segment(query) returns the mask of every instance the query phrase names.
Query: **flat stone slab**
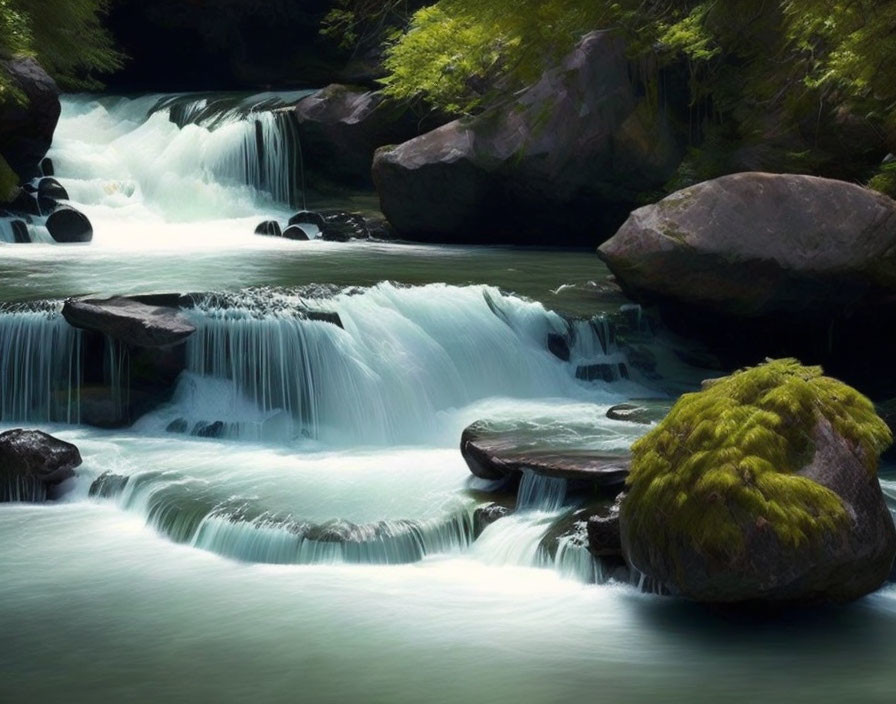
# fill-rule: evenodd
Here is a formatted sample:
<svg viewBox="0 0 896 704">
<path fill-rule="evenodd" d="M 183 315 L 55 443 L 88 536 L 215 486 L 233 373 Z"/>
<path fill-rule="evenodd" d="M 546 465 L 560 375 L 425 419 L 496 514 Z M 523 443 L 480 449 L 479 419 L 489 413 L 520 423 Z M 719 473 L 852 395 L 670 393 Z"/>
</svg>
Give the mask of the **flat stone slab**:
<svg viewBox="0 0 896 704">
<path fill-rule="evenodd" d="M 62 313 L 69 324 L 75 327 L 102 333 L 127 344 L 139 347 L 167 347 L 181 343 L 197 330 L 177 308 L 149 305 L 129 298 L 115 297 L 106 299 L 70 299 L 65 302 Z"/>
<path fill-rule="evenodd" d="M 482 479 L 497 480 L 528 470 L 543 476 L 588 482 L 603 487 L 615 487 L 623 485 L 628 474 L 630 461 L 629 456 L 571 447 L 551 447 L 549 438 L 535 439 L 529 429 L 496 430 L 481 420 L 464 429 L 461 440 L 461 452 L 472 473 Z"/>
</svg>

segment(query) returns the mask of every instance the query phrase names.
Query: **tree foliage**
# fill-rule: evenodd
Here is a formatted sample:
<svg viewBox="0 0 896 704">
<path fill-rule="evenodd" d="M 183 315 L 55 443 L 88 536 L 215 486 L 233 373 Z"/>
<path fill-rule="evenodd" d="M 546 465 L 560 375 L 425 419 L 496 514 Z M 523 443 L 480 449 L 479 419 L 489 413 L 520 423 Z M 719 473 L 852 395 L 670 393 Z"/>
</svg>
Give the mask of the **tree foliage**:
<svg viewBox="0 0 896 704">
<path fill-rule="evenodd" d="M 457 114 L 477 113 L 495 97 L 524 87 L 571 48 L 585 32 L 608 28 L 627 38 L 632 59 L 648 91 L 673 70 L 687 81 L 687 124 L 692 148 L 672 188 L 733 170 L 753 168 L 827 174 L 850 179 L 859 173 L 843 163 L 841 142 L 850 141 L 860 149 L 853 160 L 865 170 L 882 157 L 881 144 L 896 146 L 896 1 L 890 0 L 575 0 L 439 0 L 413 14 L 404 30 L 393 35 L 387 46 L 385 92 L 395 99 L 417 101 Z"/>
<path fill-rule="evenodd" d="M 102 18 L 108 10 L 110 0 L 0 0 L 0 59 L 18 55 L 33 55 L 64 89 L 90 89 L 100 87 L 95 75 L 113 71 L 121 65 L 122 55 L 115 50 L 111 37 L 102 24 Z M 0 70 L 0 101 L 11 91 L 6 76 Z"/>
</svg>

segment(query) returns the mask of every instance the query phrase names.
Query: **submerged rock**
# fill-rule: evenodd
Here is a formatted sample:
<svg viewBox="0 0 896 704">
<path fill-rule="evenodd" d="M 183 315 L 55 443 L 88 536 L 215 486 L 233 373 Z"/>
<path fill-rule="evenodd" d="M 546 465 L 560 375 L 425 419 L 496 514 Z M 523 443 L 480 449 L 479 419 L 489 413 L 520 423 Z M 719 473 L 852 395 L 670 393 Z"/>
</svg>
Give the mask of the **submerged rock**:
<svg viewBox="0 0 896 704">
<path fill-rule="evenodd" d="M 292 225 L 283 230 L 282 237 L 285 239 L 300 241 L 306 241 L 310 239 L 309 235 L 303 228 L 298 225 Z"/>
<path fill-rule="evenodd" d="M 31 241 L 27 224 L 24 220 L 18 219 L 11 220 L 11 226 L 15 243 L 30 243 Z"/>
<path fill-rule="evenodd" d="M 843 602 L 877 590 L 890 572 L 896 552 L 896 531 L 875 472 L 879 455 L 893 437 L 868 400 L 854 390 L 792 360 L 779 360 L 718 380 L 699 393 L 685 395 L 656 429 L 634 444 L 628 493 L 621 506 L 620 524 L 624 554 L 630 565 L 674 591 L 701 602 Z"/>
<path fill-rule="evenodd" d="M 569 361 L 571 357 L 570 345 L 567 338 L 557 333 L 549 333 L 547 337 L 547 346 L 549 351 L 555 356 L 563 361 Z"/>
<path fill-rule="evenodd" d="M 606 414 L 608 419 L 648 425 L 662 420 L 671 407 L 671 401 L 657 400 L 637 400 L 630 403 L 619 404 L 611 407 Z"/>
<path fill-rule="evenodd" d="M 68 299 L 63 306 L 62 314 L 73 327 L 100 332 L 120 342 L 138 347 L 156 348 L 177 345 L 194 333 L 196 329 L 179 310 L 160 306 L 151 306 L 128 298 L 115 297 L 106 299 Z"/>
<path fill-rule="evenodd" d="M 280 224 L 276 221 L 272 220 L 268 220 L 260 223 L 255 229 L 254 234 L 258 235 L 276 237 L 282 237 L 282 232 Z"/>
<path fill-rule="evenodd" d="M 473 522 L 473 534 L 474 538 L 478 538 L 489 525 L 513 513 L 513 509 L 507 506 L 496 503 L 491 503 L 484 506 L 480 506 L 474 511 Z"/>
<path fill-rule="evenodd" d="M 92 241 L 93 230 L 90 221 L 83 213 L 69 206 L 54 207 L 47 220 L 46 225 L 47 229 L 55 241 L 61 243 L 80 243 Z M 45 197 L 44 202 L 48 202 Z"/>
<path fill-rule="evenodd" d="M 629 378 L 629 375 L 626 363 L 600 363 L 578 366 L 576 370 L 576 378 L 585 381 L 602 381 L 610 383 L 616 381 Z"/>
<path fill-rule="evenodd" d="M 131 477 L 121 475 L 117 475 L 110 472 L 105 472 L 96 479 L 91 485 L 89 491 L 89 496 L 109 499 L 117 497 L 123 492 Z"/>
<path fill-rule="evenodd" d="M 51 488 L 74 476 L 74 470 L 82 461 L 77 447 L 40 431 L 16 429 L 0 433 L 0 502 L 17 501 L 45 501 Z"/>
<path fill-rule="evenodd" d="M 530 431 L 516 429 L 496 429 L 487 422 L 479 421 L 467 427 L 463 432 L 460 446 L 461 452 L 470 470 L 474 475 L 487 480 L 499 480 L 511 475 L 521 475 L 525 469 L 542 476 L 580 481 L 598 487 L 618 487 L 623 484 L 628 473 L 628 457 L 587 450 L 578 450 L 574 448 L 551 448 L 549 438 L 544 438 L 544 444 L 535 441 Z"/>
<path fill-rule="evenodd" d="M 636 203 L 640 193 L 657 188 L 668 179 L 679 164 L 682 152 L 663 111 L 652 108 L 632 78 L 624 42 L 609 32 L 595 32 L 587 35 L 559 67 L 549 71 L 534 85 L 516 96 L 511 104 L 500 105 L 475 118 L 457 120 L 404 143 L 378 150 L 373 163 L 373 178 L 379 192 L 382 210 L 401 238 L 421 241 L 551 244 L 592 243 L 615 230 Z"/>
</svg>

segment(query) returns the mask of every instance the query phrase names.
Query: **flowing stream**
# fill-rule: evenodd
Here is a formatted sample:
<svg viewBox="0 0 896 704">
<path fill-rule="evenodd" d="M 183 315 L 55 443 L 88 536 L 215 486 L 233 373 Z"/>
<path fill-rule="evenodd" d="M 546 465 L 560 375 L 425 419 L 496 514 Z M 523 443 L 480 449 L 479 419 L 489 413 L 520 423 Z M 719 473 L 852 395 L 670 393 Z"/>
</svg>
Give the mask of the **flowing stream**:
<svg viewBox="0 0 896 704">
<path fill-rule="evenodd" d="M 33 245 L 0 244 L 0 428 L 37 427 L 78 445 L 85 461 L 56 502 L 0 504 L 0 701 L 136 701 L 430 702 L 755 701 L 770 694 L 792 702 L 893 701 L 896 648 L 896 590 L 891 586 L 849 607 L 767 620 L 720 614 L 642 592 L 594 560 L 572 533 L 546 548 L 550 531 L 586 501 L 563 481 L 525 473 L 515 493 L 516 513 L 477 528 L 477 510 L 489 502 L 486 483 L 472 479 L 457 446 L 462 430 L 475 420 L 519 421 L 560 446 L 622 454 L 649 426 L 609 420 L 607 408 L 625 400 L 674 394 L 700 378 L 635 323 L 626 340 L 615 340 L 615 318 L 625 301 L 606 282 L 607 272 L 592 253 L 366 242 L 295 242 L 252 235 L 257 222 L 274 216 L 284 221 L 306 198 L 297 139 L 282 111 L 298 95 L 67 97 L 51 155 L 61 182 L 95 226 L 92 244 L 56 247 L 35 234 Z M 60 317 L 61 299 L 76 294 L 198 293 L 184 311 L 196 328 L 168 401 L 147 411 L 126 428 L 105 431 L 83 423 L 91 393 L 87 370 L 99 354 L 106 383 L 125 399 L 130 369 L 111 343 L 98 352 Z M 570 337 L 569 361 L 557 357 L 545 345 L 549 333 Z M 363 210 L 376 205 L 364 194 L 345 194 L 340 207 Z M 657 372 L 631 358 L 635 341 L 657 358 Z M 896 481 L 887 478 L 884 490 L 896 498 Z"/>
</svg>

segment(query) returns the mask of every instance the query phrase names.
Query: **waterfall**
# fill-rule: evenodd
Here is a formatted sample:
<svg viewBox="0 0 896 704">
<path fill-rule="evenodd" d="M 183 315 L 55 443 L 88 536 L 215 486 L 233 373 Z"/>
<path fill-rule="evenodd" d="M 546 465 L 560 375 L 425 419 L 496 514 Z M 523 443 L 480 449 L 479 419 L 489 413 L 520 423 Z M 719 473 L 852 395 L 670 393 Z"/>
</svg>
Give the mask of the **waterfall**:
<svg viewBox="0 0 896 704">
<path fill-rule="evenodd" d="M 289 107 L 307 92 L 247 96 L 217 95 L 148 96 L 132 99 L 90 96 L 68 96 L 63 99 L 63 110 L 50 154 L 59 178 L 76 204 L 98 223 L 111 213 L 125 213 L 129 219 L 191 222 L 284 214 L 304 202 L 301 150 L 296 120 Z"/>
<path fill-rule="evenodd" d="M 68 325 L 56 310 L 35 310 L 8 308 L 0 311 L 0 421 L 79 423 L 79 406 L 82 375 L 81 332 Z"/>
<path fill-rule="evenodd" d="M 542 476 L 530 470 L 525 470 L 518 490 L 517 511 L 531 511 L 554 512 L 562 508 L 566 501 L 567 479 Z"/>
<path fill-rule="evenodd" d="M 546 332 L 564 321 L 542 307 L 483 286 L 457 287 L 438 285 L 410 288 L 385 283 L 367 290 L 314 299 L 257 291 L 238 296 L 210 297 L 188 312 L 197 331 L 187 342 L 188 373 L 183 375 L 171 405 L 143 419 L 138 427 L 155 434 L 169 428 L 197 434 L 214 425 L 217 436 L 271 440 L 279 432 L 281 442 L 305 438 L 342 446 L 350 442 L 381 445 L 426 441 L 445 435 L 442 415 L 488 397 L 535 398 L 570 396 L 593 401 L 612 397 L 609 388 L 576 380 L 575 368 L 550 355 L 545 344 Z M 308 308 L 327 313 L 308 316 Z"/>
<path fill-rule="evenodd" d="M 457 458 L 451 453 L 446 455 L 451 461 L 438 477 L 421 478 L 416 456 L 384 452 L 373 456 L 361 474 L 345 467 L 346 460 L 339 454 L 325 454 L 312 460 L 328 471 L 323 475 L 309 470 L 307 478 L 298 482 L 294 494 L 282 484 L 298 460 L 287 459 L 281 468 L 255 468 L 243 465 L 242 458 L 257 457 L 258 449 L 241 452 L 232 462 L 220 450 L 203 443 L 186 441 L 182 446 L 189 474 L 179 470 L 137 469 L 132 475 L 104 474 L 92 480 L 88 494 L 96 500 L 116 503 L 123 509 L 143 516 L 148 525 L 175 542 L 247 562 L 284 564 L 353 563 L 378 564 L 405 564 L 419 561 L 430 555 L 460 552 L 472 544 L 474 501 L 457 493 Z M 143 455 L 144 464 L 171 464 L 164 441 L 152 441 L 159 455 Z M 203 478 L 195 476 L 196 466 L 211 464 Z M 419 496 L 418 482 L 429 486 L 429 495 Z M 285 460 L 266 452 L 268 465 Z M 393 460 L 395 467 L 381 467 L 377 459 Z M 346 470 L 353 481 L 344 481 Z M 305 483 L 314 476 L 315 486 Z"/>
<path fill-rule="evenodd" d="M 547 333 L 566 322 L 543 307 L 484 286 L 457 287 L 438 285 L 412 288 L 386 283 L 367 289 L 326 295 L 315 291 L 316 298 L 259 290 L 225 296 L 209 296 L 185 311 L 197 329 L 186 346 L 186 367 L 172 392 L 172 401 L 137 420 L 137 429 L 157 436 L 165 431 L 266 442 L 318 441 L 333 446 L 430 442 L 454 444 L 459 428 L 445 422 L 463 409 L 485 399 L 547 399 L 561 397 L 591 403 L 611 402 L 618 398 L 611 384 L 581 380 L 575 366 L 558 359 L 546 348 Z M 107 338 L 85 349 L 86 338 L 59 315 L 59 302 L 0 310 L 0 378 L 3 382 L 0 419 L 79 423 L 84 384 L 110 397 L 102 403 L 120 410 L 129 406 L 130 364 L 127 349 Z M 522 484 L 540 492 L 537 478 Z"/>
</svg>

